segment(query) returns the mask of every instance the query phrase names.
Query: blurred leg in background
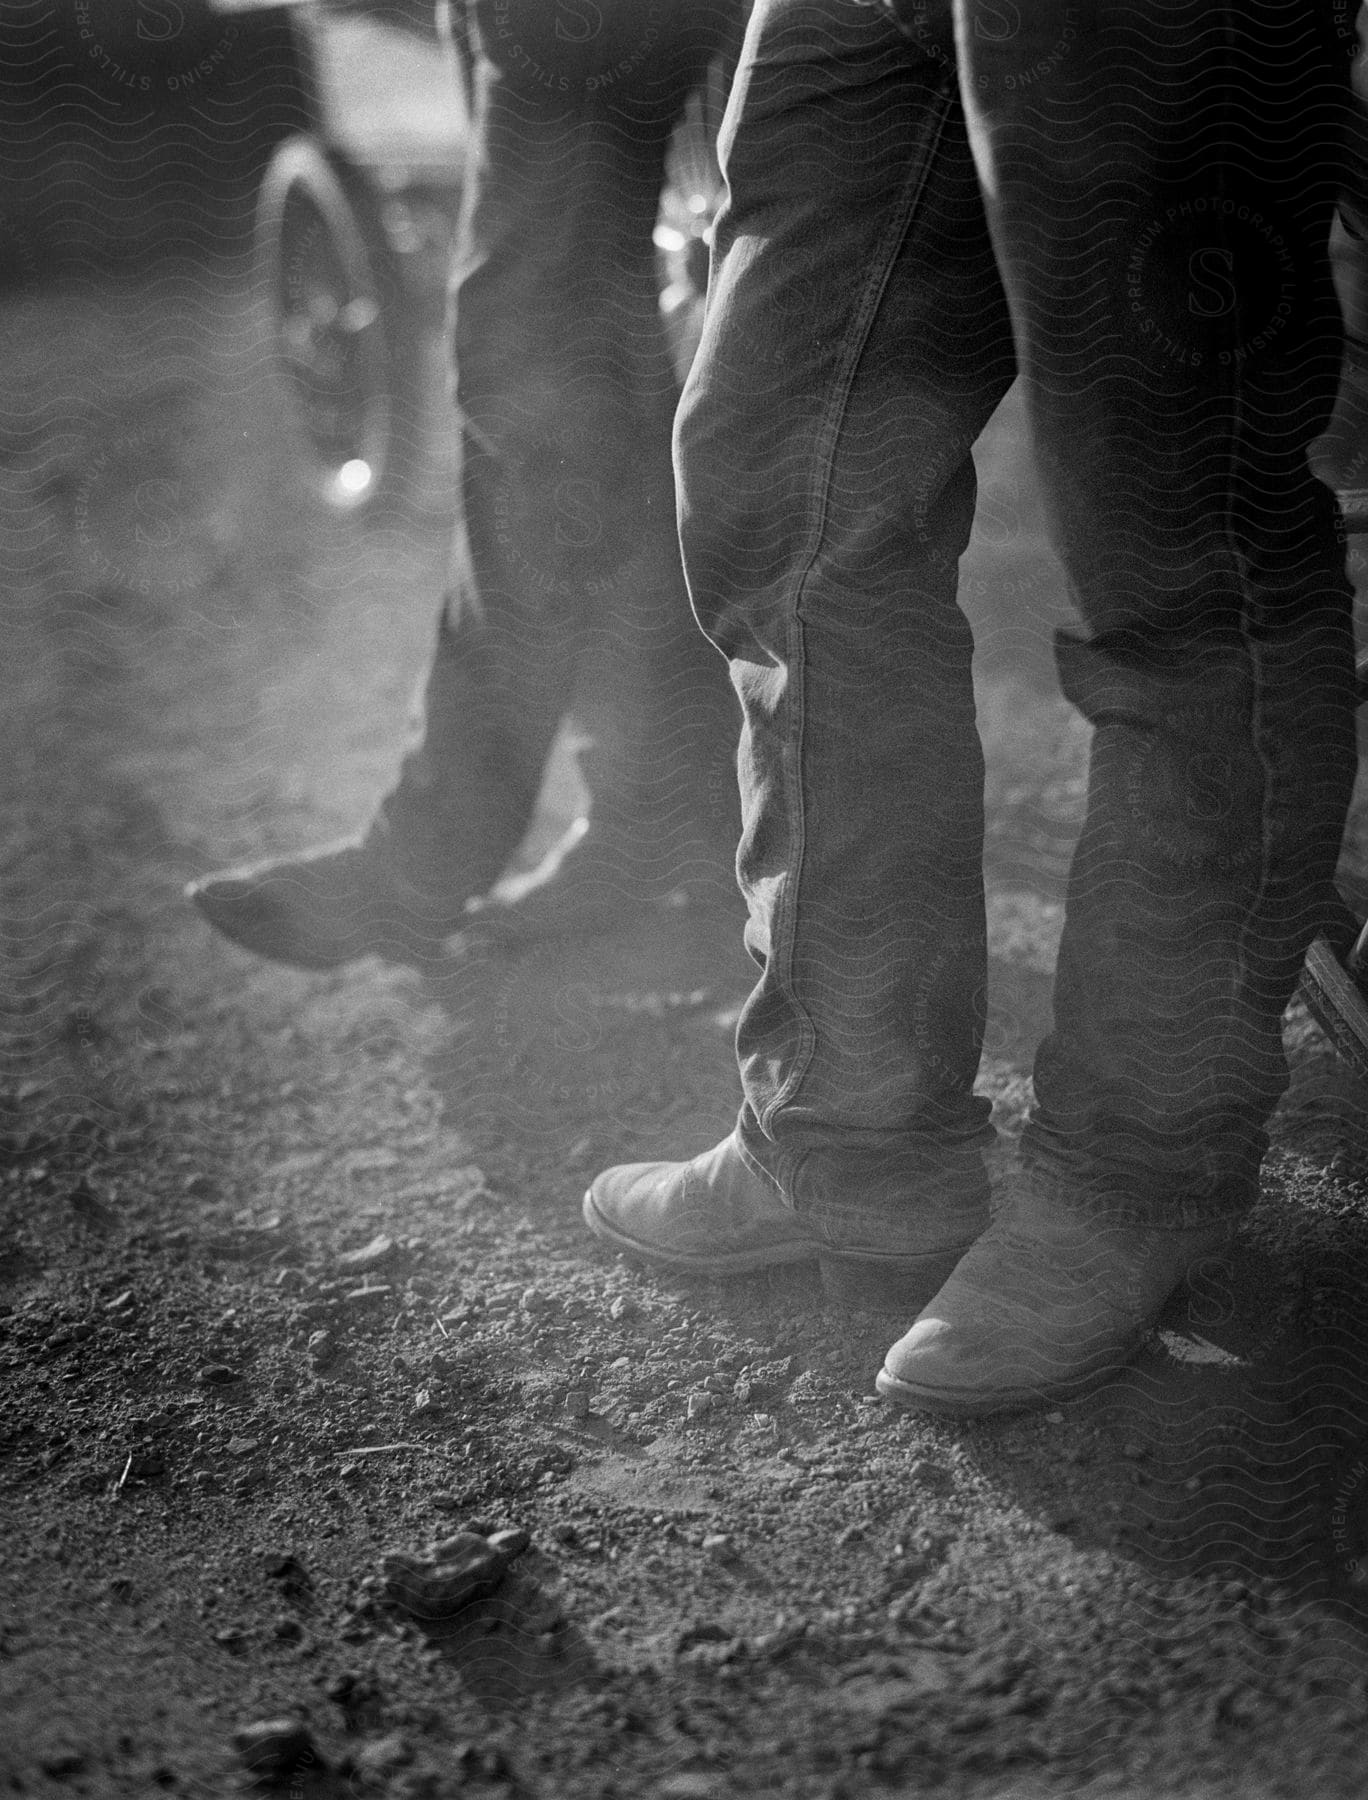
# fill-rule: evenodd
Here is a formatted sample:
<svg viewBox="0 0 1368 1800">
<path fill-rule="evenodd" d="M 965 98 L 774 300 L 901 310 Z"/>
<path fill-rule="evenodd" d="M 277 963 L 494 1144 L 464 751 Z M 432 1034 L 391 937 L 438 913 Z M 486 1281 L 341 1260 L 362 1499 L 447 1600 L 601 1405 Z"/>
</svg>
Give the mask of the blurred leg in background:
<svg viewBox="0 0 1368 1800">
<path fill-rule="evenodd" d="M 678 386 L 660 312 L 654 232 L 670 134 L 714 56 L 738 38 L 745 0 L 465 0 L 454 21 L 473 113 L 472 147 L 453 275 L 452 352 L 461 437 L 460 498 L 448 594 L 409 755 L 371 824 L 355 841 L 195 883 L 190 896 L 219 930 L 260 955 L 318 968 L 372 953 L 418 962 L 439 955 L 443 937 L 471 922 L 528 938 L 605 928 L 679 892 L 702 904 L 734 905 L 736 712 L 722 660 L 696 630 L 679 566 L 669 437 Z M 490 895 L 527 833 L 556 731 L 573 713 L 591 809 L 536 871 Z"/>
</svg>

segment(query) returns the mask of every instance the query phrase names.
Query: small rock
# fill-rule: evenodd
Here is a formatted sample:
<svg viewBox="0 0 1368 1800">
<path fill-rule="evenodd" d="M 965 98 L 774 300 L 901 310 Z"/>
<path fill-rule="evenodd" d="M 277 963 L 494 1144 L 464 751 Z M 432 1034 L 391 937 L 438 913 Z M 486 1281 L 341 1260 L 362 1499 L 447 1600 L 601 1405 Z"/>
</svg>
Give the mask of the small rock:
<svg viewBox="0 0 1368 1800">
<path fill-rule="evenodd" d="M 79 1773 L 85 1766 L 86 1760 L 84 1754 L 74 1749 L 63 1749 L 49 1752 L 40 1758 L 40 1765 L 45 1773 L 55 1779 L 63 1779 Z"/>
<path fill-rule="evenodd" d="M 454 1757 L 455 1765 L 463 1780 L 483 1780 L 487 1782 L 505 1782 L 509 1776 L 508 1761 L 503 1751 L 497 1746 L 482 1748 L 468 1743 L 459 1747 Z"/>
<path fill-rule="evenodd" d="M 191 1477 L 192 1485 L 203 1494 L 215 1494 L 222 1491 L 222 1485 L 217 1476 L 209 1471 L 201 1470 L 195 1472 Z"/>
<path fill-rule="evenodd" d="M 776 1662 L 803 1642 L 807 1632 L 807 1626 L 800 1621 L 777 1625 L 773 1630 L 760 1634 L 750 1641 L 751 1654 L 758 1658 Z"/>
<path fill-rule="evenodd" d="M 431 1390 L 424 1388 L 418 1390 L 414 1398 L 413 1413 L 416 1418 L 430 1417 L 441 1410 Z"/>
<path fill-rule="evenodd" d="M 373 1672 L 348 1671 L 336 1676 L 325 1689 L 328 1698 L 342 1710 L 347 1719 L 349 1729 L 353 1728 L 356 1721 L 366 1712 L 375 1710 L 382 1697 L 381 1689 Z"/>
<path fill-rule="evenodd" d="M 362 1785 L 377 1788 L 386 1786 L 391 1776 L 413 1760 L 413 1750 L 407 1739 L 398 1733 L 392 1733 L 364 1744 L 352 1757 L 353 1766 Z"/>
<path fill-rule="evenodd" d="M 312 1331 L 308 1340 L 307 1354 L 316 1367 L 323 1367 L 332 1360 L 336 1353 L 336 1340 L 333 1333 L 323 1329 Z"/>
<path fill-rule="evenodd" d="M 394 1256 L 396 1248 L 395 1239 L 384 1233 L 377 1235 L 361 1248 L 344 1254 L 337 1259 L 337 1268 L 350 1273 L 365 1273 L 383 1266 Z"/>
<path fill-rule="evenodd" d="M 393 1288 L 387 1284 L 368 1284 L 359 1288 L 346 1291 L 341 1297 L 344 1304 L 350 1307 L 361 1307 L 377 1304 L 389 1297 L 393 1292 Z"/>
<path fill-rule="evenodd" d="M 570 1417 L 581 1418 L 588 1416 L 590 1408 L 590 1398 L 588 1393 L 581 1389 L 573 1389 L 566 1393 L 564 1399 L 564 1410 Z"/>
<path fill-rule="evenodd" d="M 837 1690 L 840 1701 L 853 1712 L 877 1718 L 923 1704 L 928 1696 L 947 1691 L 954 1683 L 954 1657 L 933 1652 L 922 1652 L 902 1660 L 903 1671 L 899 1676 L 858 1675 L 846 1682 Z"/>
<path fill-rule="evenodd" d="M 239 1378 L 238 1372 L 227 1364 L 210 1364 L 200 1369 L 197 1376 L 198 1383 L 208 1386 L 220 1386 L 235 1383 Z"/>
<path fill-rule="evenodd" d="M 397 1167 L 401 1160 L 399 1153 L 392 1145 L 362 1146 L 349 1152 L 346 1157 L 346 1168 L 349 1175 L 382 1171 Z"/>
<path fill-rule="evenodd" d="M 929 1491 L 943 1494 L 951 1492 L 955 1486 L 953 1474 L 943 1466 L 925 1458 L 914 1460 L 908 1471 L 909 1479 L 918 1486 Z"/>
<path fill-rule="evenodd" d="M 733 1642 L 733 1634 L 719 1622 L 704 1619 L 694 1621 L 682 1629 L 675 1638 L 674 1647 L 676 1653 L 682 1655 L 702 1644 L 720 1645 Z"/>
<path fill-rule="evenodd" d="M 639 1310 L 635 1302 L 626 1296 L 618 1295 L 611 1303 L 608 1309 L 609 1317 L 616 1321 L 626 1320 L 637 1316 Z"/>
<path fill-rule="evenodd" d="M 701 1547 L 705 1554 L 723 1560 L 731 1554 L 733 1546 L 732 1537 L 723 1533 L 709 1533 L 703 1537 Z"/>
<path fill-rule="evenodd" d="M 132 1309 L 135 1303 L 135 1294 L 133 1289 L 126 1289 L 105 1304 L 105 1311 L 111 1313 L 117 1313 Z"/>
<path fill-rule="evenodd" d="M 507 1557 L 511 1561 L 528 1549 L 531 1543 L 531 1533 L 523 1528 L 508 1527 L 488 1535 L 487 1541 L 491 1547 Z"/>
<path fill-rule="evenodd" d="M 1061 1411 L 1056 1410 L 1048 1412 L 1044 1415 L 1045 1422 L 1052 1425 L 1062 1425 L 1065 1421 L 1065 1414 Z"/>
<path fill-rule="evenodd" d="M 688 1394 L 686 1405 L 687 1418 L 691 1419 L 701 1416 L 713 1410 L 718 1405 L 717 1396 L 713 1393 L 703 1390 L 694 1390 Z"/>
<path fill-rule="evenodd" d="M 300 1770 L 311 1768 L 323 1770 L 326 1765 L 308 1729 L 297 1719 L 279 1718 L 259 1722 L 241 1729 L 234 1734 L 234 1747 L 258 1787 L 281 1787 L 287 1785 Z"/>
<path fill-rule="evenodd" d="M 866 1541 L 866 1533 L 862 1526 L 855 1524 L 851 1524 L 843 1529 L 836 1538 L 835 1544 L 838 1549 L 843 1549 Z"/>
<path fill-rule="evenodd" d="M 1236 1684 L 1224 1689 L 1217 1700 L 1216 1707 L 1217 1716 L 1225 1722 L 1237 1725 L 1246 1725 L 1259 1717 L 1263 1710 L 1258 1694 L 1252 1688 Z M 1352 1722 L 1357 1725 L 1359 1716 L 1351 1713 Z"/>
<path fill-rule="evenodd" d="M 254 1438 L 234 1436 L 227 1445 L 228 1454 L 235 1457 L 245 1457 L 255 1452 L 259 1446 L 259 1440 Z"/>
<path fill-rule="evenodd" d="M 733 1637 L 720 1644 L 700 1643 L 682 1654 L 682 1660 L 696 1668 L 715 1672 L 744 1658 L 747 1646 L 743 1640 Z"/>
<path fill-rule="evenodd" d="M 97 1212 L 101 1210 L 101 1196 L 87 1178 L 83 1175 L 78 1177 L 66 1196 L 70 1204 L 79 1211 Z"/>
<path fill-rule="evenodd" d="M 786 1384 L 792 1376 L 796 1359 L 792 1354 L 760 1363 L 751 1369 L 751 1380 L 756 1391 L 776 1392 Z"/>
<path fill-rule="evenodd" d="M 684 1772 L 665 1779 L 652 1790 L 655 1800 L 719 1800 L 724 1791 L 720 1777 L 699 1772 Z"/>
<path fill-rule="evenodd" d="M 383 1559 L 384 1594 L 390 1604 L 422 1621 L 449 1618 L 476 1599 L 493 1592 L 503 1579 L 511 1558 L 494 1547 L 486 1538 L 465 1531 L 435 1545 L 427 1555 L 393 1552 Z"/>
<path fill-rule="evenodd" d="M 563 1521 L 556 1524 L 551 1528 L 551 1536 L 558 1543 L 568 1547 L 577 1543 L 579 1535 L 575 1526 L 571 1523 Z"/>
<path fill-rule="evenodd" d="M 311 1589 L 312 1582 L 306 1568 L 294 1555 L 286 1553 L 269 1555 L 265 1562 L 264 1571 L 268 1579 L 279 1584 L 287 1594 L 303 1595 Z"/>
</svg>

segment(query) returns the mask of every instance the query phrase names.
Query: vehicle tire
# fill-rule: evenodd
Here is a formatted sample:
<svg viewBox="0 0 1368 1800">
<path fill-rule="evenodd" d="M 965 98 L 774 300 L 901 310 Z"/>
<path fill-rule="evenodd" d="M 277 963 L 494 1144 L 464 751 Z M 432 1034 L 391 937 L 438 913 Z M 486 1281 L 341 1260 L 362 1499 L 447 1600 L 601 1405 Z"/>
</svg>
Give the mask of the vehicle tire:
<svg viewBox="0 0 1368 1800">
<path fill-rule="evenodd" d="M 375 190 L 365 175 L 335 149 L 305 135 L 280 143 L 266 169 L 258 199 L 255 227 L 258 264 L 273 313 L 277 352 L 299 422 L 308 486 L 327 507 L 355 514 L 379 500 L 400 501 L 419 453 L 422 422 L 419 387 L 421 336 L 399 258 L 386 233 Z"/>
</svg>

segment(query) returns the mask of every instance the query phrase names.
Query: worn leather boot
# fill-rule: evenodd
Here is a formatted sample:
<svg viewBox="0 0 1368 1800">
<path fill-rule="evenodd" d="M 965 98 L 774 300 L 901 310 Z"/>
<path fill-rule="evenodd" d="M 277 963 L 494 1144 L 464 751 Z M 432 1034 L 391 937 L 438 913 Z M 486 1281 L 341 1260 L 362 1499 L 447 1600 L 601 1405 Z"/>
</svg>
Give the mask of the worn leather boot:
<svg viewBox="0 0 1368 1800">
<path fill-rule="evenodd" d="M 1141 1338 L 1195 1262 L 1227 1245 L 1236 1229 L 1232 1220 L 1190 1229 L 1160 1229 L 1110 1224 L 1037 1192 L 1010 1198 L 905 1335 L 890 1348 L 875 1385 L 886 1399 L 925 1411 L 964 1417 L 1017 1410 L 1077 1395 L 1119 1370 L 1131 1359 Z"/>
<path fill-rule="evenodd" d="M 442 957 L 445 938 L 468 928 L 511 943 L 607 931 L 679 902 L 739 924 L 743 913 L 733 874 L 737 826 L 734 770 L 735 706 L 721 661 L 694 628 L 682 592 L 676 597 L 690 637 L 642 647 L 642 634 L 626 634 L 628 647 L 645 668 L 619 669 L 623 685 L 584 702 L 593 734 L 579 760 L 590 795 L 590 817 L 575 821 L 534 870 L 511 878 L 506 872 L 533 817 L 563 693 L 527 680 L 511 692 L 477 633 L 443 624 L 399 780 L 363 834 L 301 855 L 263 861 L 197 879 L 186 895 L 215 929 L 256 955 L 306 969 L 328 969 L 371 954 L 396 962 L 428 965 Z"/>
<path fill-rule="evenodd" d="M 847 1207 L 838 1234 L 817 1218 L 797 1213 L 770 1180 L 754 1172 L 741 1157 L 734 1134 L 691 1161 L 634 1163 L 610 1168 L 595 1179 L 584 1198 L 583 1215 L 591 1231 L 612 1246 L 677 1273 L 721 1277 L 789 1263 L 818 1261 L 828 1294 L 846 1304 L 889 1311 L 920 1304 L 936 1289 L 986 1222 L 986 1208 L 912 1206 L 894 1222 L 886 1213 L 870 1214 L 866 1229 L 855 1222 L 856 1209 Z"/>
<path fill-rule="evenodd" d="M 383 853 L 382 833 L 336 843 L 298 856 L 263 861 L 199 879 L 187 885 L 186 896 L 217 931 L 252 953 L 299 968 L 323 970 L 369 955 L 422 967 L 442 958 L 446 939 L 463 930 L 508 945 L 607 932 L 643 917 L 675 911 L 739 927 L 743 914 L 728 855 L 723 848 L 683 861 L 662 857 L 657 879 L 644 879 L 637 864 L 609 853 L 591 819 L 579 819 L 533 870 L 500 882 L 486 894 L 468 900 L 459 889 L 447 898 L 427 893 L 402 877 Z"/>
<path fill-rule="evenodd" d="M 460 928 L 464 914 L 457 908 L 404 882 L 370 838 L 336 843 L 302 855 L 258 862 L 196 880 L 186 887 L 186 896 L 217 931 L 246 950 L 270 960 L 305 969 L 326 970 L 372 953 L 393 962 L 421 965 L 441 958 L 444 938 Z"/>
</svg>

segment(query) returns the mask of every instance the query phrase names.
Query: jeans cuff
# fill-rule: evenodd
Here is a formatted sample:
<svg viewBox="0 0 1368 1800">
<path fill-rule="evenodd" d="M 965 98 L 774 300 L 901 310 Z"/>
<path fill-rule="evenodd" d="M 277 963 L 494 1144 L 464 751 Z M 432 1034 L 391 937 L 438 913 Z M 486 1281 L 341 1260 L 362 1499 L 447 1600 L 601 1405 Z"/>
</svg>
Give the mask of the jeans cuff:
<svg viewBox="0 0 1368 1800">
<path fill-rule="evenodd" d="M 1257 1171 L 1251 1176 L 1243 1170 L 1204 1175 L 1199 1186 L 1181 1177 L 1146 1169 L 1123 1171 L 1043 1153 L 1024 1142 L 1019 1180 L 1034 1192 L 1100 1225 L 1177 1232 L 1236 1225 L 1251 1211 L 1259 1195 Z"/>
<path fill-rule="evenodd" d="M 930 1136 L 879 1134 L 876 1142 L 815 1139 L 806 1131 L 798 1143 L 780 1145 L 762 1134 L 743 1106 L 734 1136 L 745 1165 L 771 1185 L 795 1212 L 838 1237 L 882 1227 L 892 1237 L 914 1226 L 922 1230 L 933 1217 L 982 1229 L 988 1221 L 990 1189 L 984 1154 L 996 1139 L 989 1125 L 941 1140 Z"/>
</svg>

